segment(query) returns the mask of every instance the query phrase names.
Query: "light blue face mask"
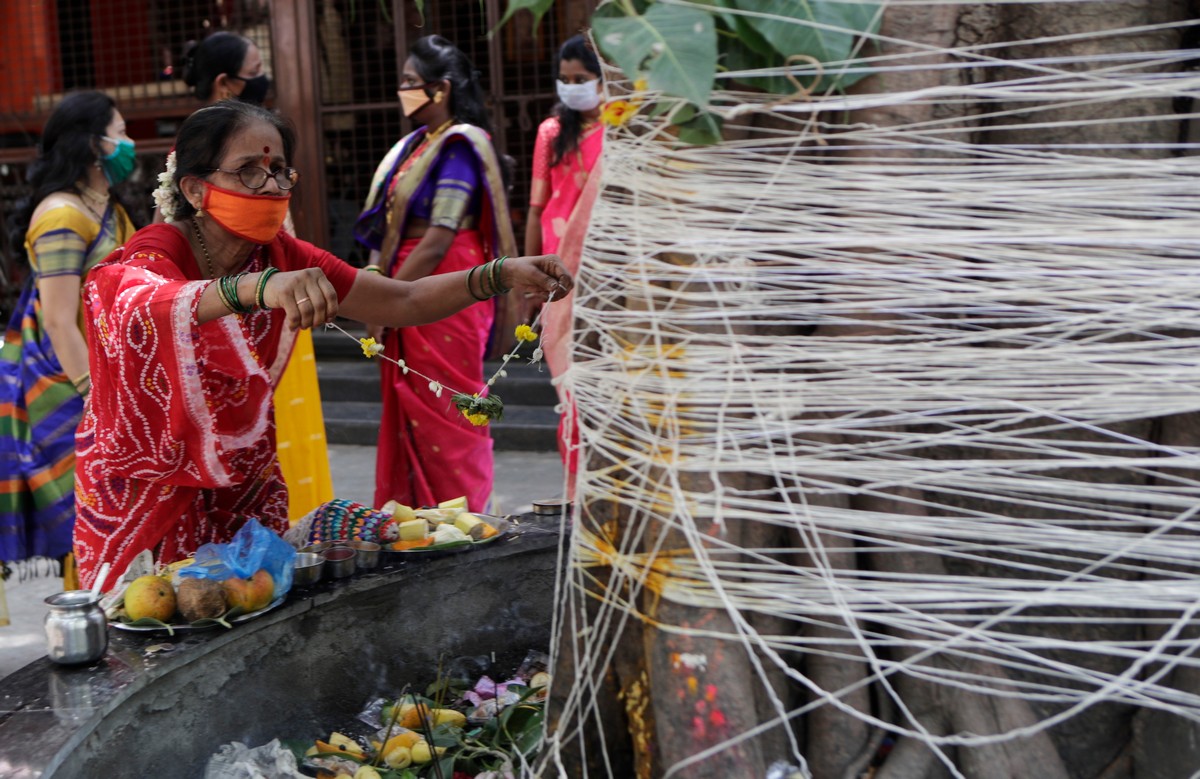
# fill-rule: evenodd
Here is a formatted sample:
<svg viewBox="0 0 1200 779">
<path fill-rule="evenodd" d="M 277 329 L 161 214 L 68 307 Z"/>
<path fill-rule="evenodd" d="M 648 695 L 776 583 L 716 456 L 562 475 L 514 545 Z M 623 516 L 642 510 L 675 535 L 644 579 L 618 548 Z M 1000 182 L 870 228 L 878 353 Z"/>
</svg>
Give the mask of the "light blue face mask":
<svg viewBox="0 0 1200 779">
<path fill-rule="evenodd" d="M 115 139 L 104 136 L 100 137 L 116 146 L 110 154 L 100 157 L 101 166 L 104 174 L 110 186 L 118 185 L 127 179 L 133 170 L 135 163 L 135 143 L 126 139 Z"/>
</svg>

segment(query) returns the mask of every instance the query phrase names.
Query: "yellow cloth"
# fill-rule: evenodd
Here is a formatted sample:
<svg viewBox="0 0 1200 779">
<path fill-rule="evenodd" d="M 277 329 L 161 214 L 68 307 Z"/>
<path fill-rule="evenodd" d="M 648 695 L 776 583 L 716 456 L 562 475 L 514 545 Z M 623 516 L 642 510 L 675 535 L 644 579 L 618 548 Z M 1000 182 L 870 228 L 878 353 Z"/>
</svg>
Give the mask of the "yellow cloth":
<svg viewBox="0 0 1200 779">
<path fill-rule="evenodd" d="M 275 390 L 275 415 L 278 458 L 289 493 L 289 520 L 293 522 L 334 497 L 311 331 L 303 330 L 298 333 L 290 360 Z"/>
</svg>

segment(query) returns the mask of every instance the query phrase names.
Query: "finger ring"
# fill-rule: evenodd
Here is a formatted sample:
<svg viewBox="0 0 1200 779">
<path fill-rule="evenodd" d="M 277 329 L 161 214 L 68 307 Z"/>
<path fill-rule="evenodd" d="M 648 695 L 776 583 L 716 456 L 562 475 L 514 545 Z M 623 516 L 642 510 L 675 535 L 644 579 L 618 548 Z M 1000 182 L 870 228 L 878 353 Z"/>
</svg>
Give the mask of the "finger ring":
<svg viewBox="0 0 1200 779">
<path fill-rule="evenodd" d="M 296 305 L 299 305 L 305 302 L 309 302 L 310 298 L 309 297 L 305 297 L 296 301 Z"/>
</svg>

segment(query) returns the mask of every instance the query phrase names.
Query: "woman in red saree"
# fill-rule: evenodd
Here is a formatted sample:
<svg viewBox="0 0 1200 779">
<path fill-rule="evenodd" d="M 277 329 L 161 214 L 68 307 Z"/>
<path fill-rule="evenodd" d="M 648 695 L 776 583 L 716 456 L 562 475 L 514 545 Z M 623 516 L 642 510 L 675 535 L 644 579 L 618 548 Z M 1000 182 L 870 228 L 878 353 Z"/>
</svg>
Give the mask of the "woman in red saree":
<svg viewBox="0 0 1200 779">
<path fill-rule="evenodd" d="M 602 82 L 599 61 L 582 36 L 573 36 L 559 50 L 556 86 L 560 101 L 549 118 L 540 124 L 535 145 L 529 215 L 525 238 L 525 253 L 556 252 L 572 273 L 576 273 L 595 195 L 603 142 L 603 130 L 600 124 Z M 573 296 L 568 296 L 561 305 L 548 308 L 542 315 L 542 344 L 547 364 L 555 377 L 562 376 L 567 369 Z M 568 497 L 572 496 L 577 465 L 578 435 L 573 404 L 561 384 L 556 384 L 564 411 L 560 419 L 558 444 L 567 472 Z"/>
<path fill-rule="evenodd" d="M 427 36 L 415 41 L 403 70 L 399 93 L 405 115 L 421 127 L 397 143 L 378 167 L 355 233 L 359 241 L 372 250 L 372 267 L 388 277 L 409 280 L 466 270 L 515 250 L 499 159 L 487 130 L 488 122 L 475 72 L 467 56 L 441 36 Z M 436 323 L 384 332 L 384 354 L 415 369 L 408 373 L 390 361 L 381 362 L 383 412 L 377 450 L 375 505 L 394 500 L 409 506 L 430 505 L 464 495 L 471 510 L 483 511 L 489 508 L 493 481 L 492 441 L 487 428 L 473 426 L 444 398 L 427 392 L 427 381 L 416 374 L 445 377 L 446 383 L 467 392 L 484 389 L 483 362 L 496 314 L 495 306 L 487 301 Z"/>
<path fill-rule="evenodd" d="M 280 232 L 297 172 L 288 166 L 294 144 L 293 132 L 282 120 L 257 105 L 229 102 L 199 110 L 183 122 L 176 144 L 173 220 L 142 229 L 89 274 L 84 292 L 92 386 L 77 439 L 77 519 L 75 541 L 81 584 L 89 587 L 103 561 L 119 573 L 143 550 L 153 550 L 160 563 L 187 557 L 205 542 L 227 542 L 250 516 L 279 531 L 286 527 L 287 497 L 276 456 L 272 405 L 274 383 L 287 360 L 296 329 L 322 325 L 338 315 L 393 327 L 430 323 L 513 286 L 545 297 L 557 285 L 570 289 L 570 278 L 553 257 L 514 258 L 470 280 L 465 273 L 443 274 L 410 283 L 356 270 L 325 251 Z"/>
</svg>

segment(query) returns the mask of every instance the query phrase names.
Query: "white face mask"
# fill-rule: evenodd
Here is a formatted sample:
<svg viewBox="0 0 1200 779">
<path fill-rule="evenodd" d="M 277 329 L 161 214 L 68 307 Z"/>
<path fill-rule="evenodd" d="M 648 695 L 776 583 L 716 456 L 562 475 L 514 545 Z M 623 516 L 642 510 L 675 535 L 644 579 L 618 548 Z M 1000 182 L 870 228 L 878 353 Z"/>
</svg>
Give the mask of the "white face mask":
<svg viewBox="0 0 1200 779">
<path fill-rule="evenodd" d="M 560 81 L 556 83 L 557 93 L 560 100 L 567 108 L 577 111 L 589 111 L 594 109 L 601 103 L 601 95 L 599 91 L 599 79 L 593 79 L 580 84 L 567 84 Z"/>
</svg>

